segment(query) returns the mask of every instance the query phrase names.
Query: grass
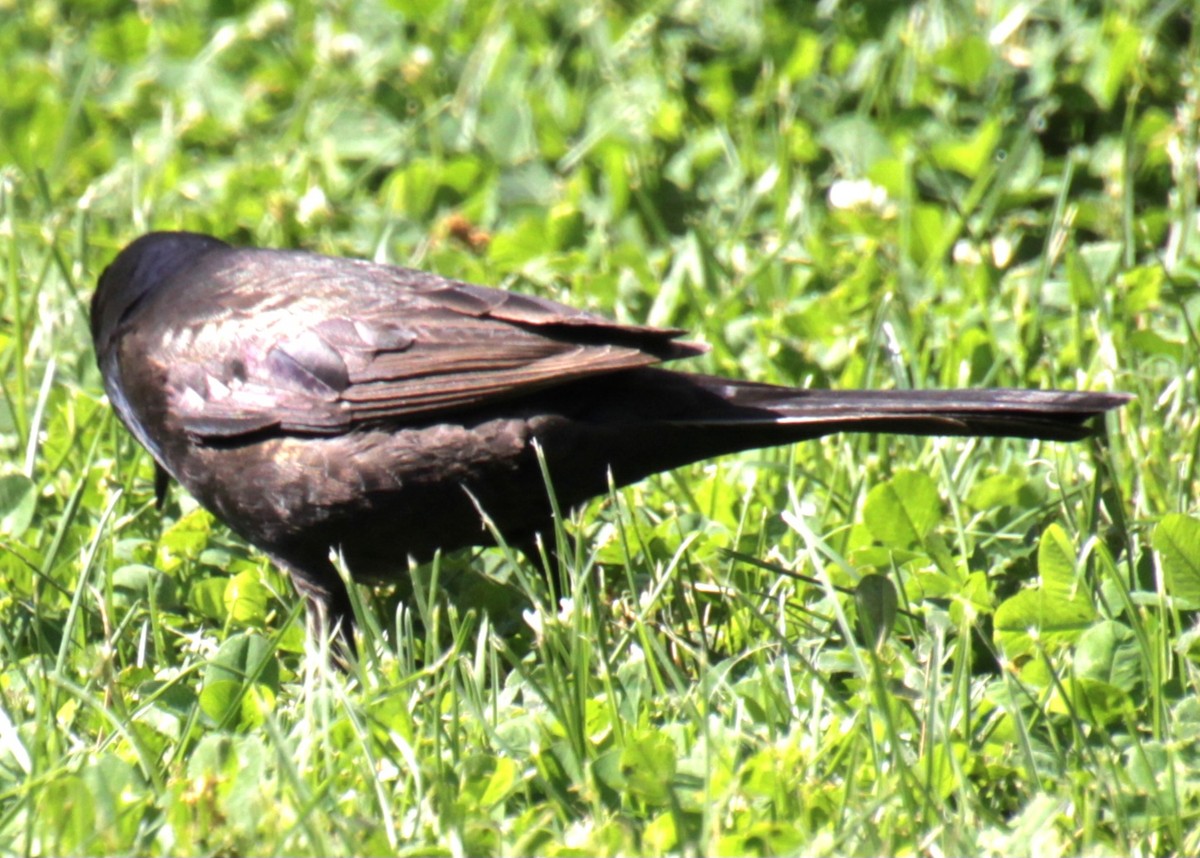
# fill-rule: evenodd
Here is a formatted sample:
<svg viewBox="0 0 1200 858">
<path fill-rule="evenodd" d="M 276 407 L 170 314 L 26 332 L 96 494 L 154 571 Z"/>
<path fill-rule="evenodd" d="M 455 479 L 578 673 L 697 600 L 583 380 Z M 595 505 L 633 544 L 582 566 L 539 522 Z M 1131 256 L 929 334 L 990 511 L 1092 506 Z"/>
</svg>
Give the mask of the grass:
<svg viewBox="0 0 1200 858">
<path fill-rule="evenodd" d="M 1200 46 L 1186 2 L 821 4 L 436 3 L 8 2 L 0 19 L 0 367 L 0 850 L 6 854 L 1195 854 L 1200 848 L 1200 764 L 1196 613 L 1200 606 L 1197 173 Z M 363 658 L 348 677 L 328 674 L 304 647 L 303 620 L 289 582 L 176 489 L 161 514 L 154 508 L 152 466 L 103 402 L 86 312 L 96 275 L 121 245 L 148 228 L 191 228 L 245 243 L 372 257 L 563 300 L 629 321 L 684 327 L 714 347 L 695 369 L 816 387 L 1005 385 L 1129 390 L 1136 397 L 1092 444 L 842 437 L 703 463 L 616 492 L 566 516 L 568 597 L 559 603 L 504 549 L 448 557 L 412 571 L 412 596 L 362 590 Z"/>
</svg>

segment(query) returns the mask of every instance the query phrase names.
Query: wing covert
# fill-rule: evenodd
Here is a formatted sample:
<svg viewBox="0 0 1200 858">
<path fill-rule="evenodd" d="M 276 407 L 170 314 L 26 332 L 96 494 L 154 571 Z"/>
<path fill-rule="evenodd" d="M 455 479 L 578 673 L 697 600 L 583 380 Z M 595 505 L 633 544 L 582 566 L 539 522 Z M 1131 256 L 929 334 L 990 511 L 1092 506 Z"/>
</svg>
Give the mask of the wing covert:
<svg viewBox="0 0 1200 858">
<path fill-rule="evenodd" d="M 266 432 L 319 435 L 341 434 L 366 425 L 428 421 L 585 377 L 630 369 L 703 352 L 705 347 L 677 341 L 682 331 L 621 324 L 544 299 L 447 280 L 424 272 L 306 254 L 231 249 L 207 275 L 217 296 L 187 336 L 165 337 L 161 353 L 174 410 L 187 433 L 200 440 L 230 440 Z M 269 288 L 270 300 L 250 300 Z M 212 303 L 228 309 L 225 313 L 212 310 Z"/>
</svg>

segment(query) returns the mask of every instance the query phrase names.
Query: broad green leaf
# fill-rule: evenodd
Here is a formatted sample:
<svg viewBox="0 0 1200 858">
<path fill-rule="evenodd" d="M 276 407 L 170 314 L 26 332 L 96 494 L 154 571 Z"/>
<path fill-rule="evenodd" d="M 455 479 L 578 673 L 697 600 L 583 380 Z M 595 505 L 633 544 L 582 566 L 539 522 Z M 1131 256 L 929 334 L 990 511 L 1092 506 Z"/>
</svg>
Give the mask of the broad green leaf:
<svg viewBox="0 0 1200 858">
<path fill-rule="evenodd" d="M 212 515 L 202 508 L 197 507 L 170 526 L 163 534 L 159 542 L 158 555 L 155 565 L 167 572 L 171 572 L 180 566 L 184 560 L 197 558 L 208 545 L 213 522 Z"/>
<path fill-rule="evenodd" d="M 229 579 L 223 595 L 225 609 L 237 624 L 260 626 L 265 623 L 267 607 L 271 593 L 262 583 L 257 571 L 245 570 Z"/>
<path fill-rule="evenodd" d="M 1039 542 L 1037 562 L 1041 586 L 1050 596 L 1068 601 L 1075 599 L 1080 595 L 1080 588 L 1086 585 L 1077 575 L 1074 547 L 1062 527 L 1057 524 L 1051 524 L 1045 529 Z"/>
<path fill-rule="evenodd" d="M 205 671 L 199 701 L 202 711 L 218 723 L 228 723 L 236 710 L 237 716 L 233 723 L 238 726 L 249 727 L 259 726 L 274 707 L 275 696 L 279 686 L 279 670 L 277 661 L 268 641 L 260 635 L 247 633 L 233 636 L 223 643 Z"/>
<path fill-rule="evenodd" d="M 1051 651 L 1077 640 L 1097 617 L 1091 601 L 1082 595 L 1072 599 L 1064 599 L 1041 588 L 1023 590 L 1003 602 L 997 609 L 994 621 L 994 638 L 1009 660 L 1036 654 L 1040 648 Z"/>
<path fill-rule="evenodd" d="M 1126 773 L 1130 780 L 1131 785 L 1145 795 L 1153 795 L 1159 793 L 1163 788 L 1164 777 L 1168 777 L 1173 765 L 1172 759 L 1176 759 L 1177 749 L 1166 747 L 1161 743 L 1146 737 L 1137 743 L 1136 752 L 1130 753 Z"/>
<path fill-rule="evenodd" d="M 919 546 L 941 517 L 941 505 L 936 485 L 928 475 L 918 471 L 903 471 L 871 490 L 866 500 L 863 513 L 864 521 L 874 537 L 888 547 L 902 549 Z"/>
<path fill-rule="evenodd" d="M 1076 646 L 1074 661 L 1076 677 L 1101 681 L 1125 692 L 1132 692 L 1145 681 L 1146 675 L 1135 633 L 1123 623 L 1109 620 L 1098 623 L 1085 631 L 1081 636 Z"/>
<path fill-rule="evenodd" d="M 946 215 L 942 207 L 931 205 L 915 205 L 912 210 L 911 229 L 911 242 L 908 249 L 914 261 L 922 265 L 938 257 L 948 249 L 946 223 Z"/>
<path fill-rule="evenodd" d="M 91 790 L 80 776 L 73 774 L 58 774 L 49 788 L 41 794 L 46 797 L 55 796 L 57 800 L 41 802 L 38 813 L 48 832 L 53 832 L 55 839 L 43 845 L 53 854 L 83 853 L 88 851 L 93 843 L 96 808 Z"/>
<path fill-rule="evenodd" d="M 265 722 L 267 717 L 275 709 L 276 693 L 274 689 L 262 683 L 252 683 L 247 689 L 241 700 L 241 713 L 240 724 L 251 729 L 259 727 Z"/>
<path fill-rule="evenodd" d="M 1090 60 L 1083 78 L 1083 85 L 1096 100 L 1102 109 L 1107 110 L 1112 107 L 1119 93 L 1135 83 L 1135 78 L 1139 75 L 1138 62 L 1142 33 L 1123 16 L 1113 15 L 1102 24 L 1104 32 L 1096 34 L 1098 38 L 1091 44 Z"/>
<path fill-rule="evenodd" d="M 1182 602 L 1192 608 L 1200 608 L 1200 520 L 1180 514 L 1170 514 L 1163 517 L 1154 530 L 1153 545 L 1158 552 L 1167 595 Z"/>
<path fill-rule="evenodd" d="M 1163 357 L 1172 360 L 1182 360 L 1186 349 L 1182 342 L 1168 339 L 1155 331 L 1144 329 L 1132 332 L 1129 336 L 1129 343 L 1136 349 L 1144 354 Z"/>
<path fill-rule="evenodd" d="M 131 564 L 115 570 L 112 574 L 112 581 L 115 598 L 118 604 L 126 607 L 138 600 L 149 601 L 152 597 L 161 605 L 173 605 L 175 601 L 175 580 L 154 567 L 141 564 Z"/>
<path fill-rule="evenodd" d="M 267 639 L 256 633 L 240 633 L 232 636 L 223 643 L 207 666 L 204 677 L 204 685 L 221 680 L 245 681 L 252 678 L 256 681 L 274 688 L 278 687 L 278 666 L 272 649 Z"/>
<path fill-rule="evenodd" d="M 1087 678 L 1063 679 L 1062 686 L 1069 699 L 1069 703 L 1060 693 L 1055 693 L 1050 700 L 1049 711 L 1065 714 L 1075 713 L 1086 722 L 1104 725 L 1112 722 L 1131 712 L 1130 697 L 1122 690 L 1106 682 Z"/>
<path fill-rule="evenodd" d="M 950 744 L 949 749 L 943 741 L 934 745 L 927 757 L 921 760 L 915 769 L 926 781 L 926 785 L 930 792 L 944 800 L 948 798 L 959 788 L 962 773 L 969 763 L 971 752 L 965 743 L 957 741 Z"/>
<path fill-rule="evenodd" d="M 762 822 L 754 822 L 743 831 L 723 836 L 717 842 L 715 852 L 717 856 L 779 855 L 801 854 L 805 852 L 805 840 L 800 830 L 790 822 Z"/>
<path fill-rule="evenodd" d="M 840 161 L 850 166 L 852 175 L 862 176 L 878 160 L 891 154 L 891 145 L 875 124 L 864 116 L 846 114 L 826 124 L 819 135 L 821 143 Z"/>
<path fill-rule="evenodd" d="M 519 782 L 519 771 L 517 765 L 513 760 L 506 757 L 494 757 L 494 766 L 484 785 L 479 797 L 479 803 L 484 809 L 489 809 L 503 802 L 512 792 Z"/>
<path fill-rule="evenodd" d="M 215 722 L 219 724 L 225 722 L 231 710 L 239 704 L 239 697 L 243 684 L 239 681 L 224 679 L 204 683 L 199 698 L 201 710 Z"/>
<path fill-rule="evenodd" d="M 188 592 L 187 602 L 188 606 L 210 620 L 220 623 L 224 623 L 228 613 L 224 597 L 227 586 L 227 579 L 220 577 L 202 579 L 194 584 Z"/>
<path fill-rule="evenodd" d="M 979 126 L 975 133 L 969 137 L 941 142 L 934 146 L 932 155 L 939 167 L 957 172 L 968 178 L 975 178 L 994 158 L 994 154 L 1001 137 L 1001 127 L 998 119 L 989 119 Z"/>
<path fill-rule="evenodd" d="M 670 812 L 663 812 L 653 819 L 646 827 L 642 837 L 644 843 L 650 852 L 654 854 L 666 854 L 678 852 L 679 835 L 676 823 L 676 813 Z"/>
<path fill-rule="evenodd" d="M 954 594 L 950 609 L 951 619 L 957 624 L 974 623 L 977 617 L 991 613 L 995 602 L 985 573 L 975 572 L 969 574 L 965 583 L 960 586 Z"/>
<path fill-rule="evenodd" d="M 1039 648 L 1051 651 L 1077 640 L 1096 619 L 1096 612 L 1085 583 L 1076 571 L 1074 548 L 1061 527 L 1055 524 L 1046 528 L 1039 543 L 1038 560 L 1040 583 L 1036 588 L 1023 590 L 1001 604 L 995 614 L 995 638 L 1009 659 L 1035 654 Z"/>
<path fill-rule="evenodd" d="M 0 477 L 0 533 L 16 538 L 22 535 L 31 524 L 36 506 L 37 495 L 35 483 L 23 474 L 12 473 Z"/>
<path fill-rule="evenodd" d="M 854 591 L 860 632 L 864 641 L 876 649 L 887 640 L 895 623 L 898 601 L 895 587 L 890 578 L 880 574 L 871 574 L 863 577 Z"/>
<path fill-rule="evenodd" d="M 969 88 L 973 88 L 983 81 L 995 59 L 993 48 L 985 38 L 978 34 L 971 34 L 951 42 L 937 54 L 936 59 L 941 71 L 956 83 Z"/>
<path fill-rule="evenodd" d="M 814 32 L 802 29 L 797 31 L 794 37 L 792 52 L 783 69 L 783 75 L 797 81 L 807 79 L 819 71 L 822 51 L 820 36 Z"/>
<path fill-rule="evenodd" d="M 1162 300 L 1162 290 L 1166 280 L 1164 269 L 1160 264 L 1156 264 L 1127 269 L 1116 278 L 1118 295 L 1122 305 L 1123 313 L 1132 317 L 1159 307 Z"/>
<path fill-rule="evenodd" d="M 662 805 L 668 802 L 676 768 L 676 747 L 669 737 L 659 731 L 648 731 L 631 737 L 620 753 L 619 763 L 621 775 L 629 791 L 649 804 Z"/>
</svg>

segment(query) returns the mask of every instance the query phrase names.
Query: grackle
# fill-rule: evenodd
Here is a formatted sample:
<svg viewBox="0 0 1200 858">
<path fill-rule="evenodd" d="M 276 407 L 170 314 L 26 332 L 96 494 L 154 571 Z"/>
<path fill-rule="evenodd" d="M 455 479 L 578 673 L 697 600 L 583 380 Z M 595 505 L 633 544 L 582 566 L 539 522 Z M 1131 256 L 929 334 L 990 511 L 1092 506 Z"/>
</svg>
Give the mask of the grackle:
<svg viewBox="0 0 1200 858">
<path fill-rule="evenodd" d="M 551 512 L 534 445 L 540 444 L 560 503 L 565 509 L 606 491 L 610 472 L 617 487 L 710 456 L 815 438 L 841 431 L 930 435 L 1001 436 L 1071 441 L 1093 434 L 1088 421 L 1128 401 L 1125 394 L 1007 389 L 955 390 L 818 390 L 783 387 L 657 368 L 658 363 L 703 353 L 705 347 L 679 340 L 682 331 L 622 324 L 543 299 L 458 282 L 415 270 L 293 251 L 233 247 L 211 236 L 161 231 L 140 237 L 120 252 L 102 275 L 91 306 L 91 329 L 105 388 L 121 420 L 158 463 L 160 500 L 169 474 L 236 532 L 286 569 L 307 601 L 311 629 L 338 629 L 351 648 L 353 620 L 345 587 L 329 558 L 336 549 L 359 581 L 404 575 L 409 559 L 491 542 L 480 509 L 513 545 L 530 546 L 550 522 Z"/>
</svg>

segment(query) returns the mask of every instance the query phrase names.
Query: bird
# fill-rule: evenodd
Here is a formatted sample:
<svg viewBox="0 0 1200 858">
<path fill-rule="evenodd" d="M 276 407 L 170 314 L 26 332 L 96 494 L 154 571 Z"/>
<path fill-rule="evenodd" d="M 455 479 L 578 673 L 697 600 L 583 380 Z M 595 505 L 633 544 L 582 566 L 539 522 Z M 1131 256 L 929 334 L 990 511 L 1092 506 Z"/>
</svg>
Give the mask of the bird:
<svg viewBox="0 0 1200 858">
<path fill-rule="evenodd" d="M 104 389 L 119 419 L 155 460 L 157 498 L 172 478 L 231 529 L 287 571 L 306 604 L 310 632 L 338 637 L 353 649 L 353 616 L 349 595 L 332 559 L 340 554 L 354 582 L 396 581 L 437 552 L 494 544 L 485 516 L 509 545 L 532 547 L 553 522 L 539 450 L 562 509 L 683 464 L 745 450 L 790 444 L 840 432 L 1011 437 L 1073 442 L 1095 434 L 1095 419 L 1130 400 L 1125 393 L 1023 389 L 837 390 L 790 387 L 667 369 L 660 364 L 701 354 L 707 347 L 684 340 L 685 330 L 626 324 L 538 297 L 446 279 L 433 273 L 296 250 L 238 247 L 201 233 L 159 231 L 132 240 L 102 272 L 91 302 L 90 325 Z"/>
</svg>

